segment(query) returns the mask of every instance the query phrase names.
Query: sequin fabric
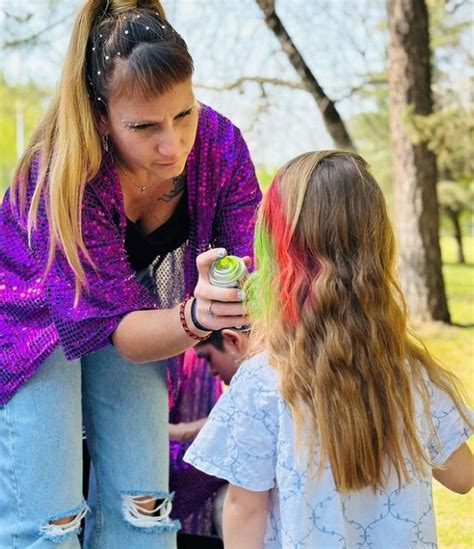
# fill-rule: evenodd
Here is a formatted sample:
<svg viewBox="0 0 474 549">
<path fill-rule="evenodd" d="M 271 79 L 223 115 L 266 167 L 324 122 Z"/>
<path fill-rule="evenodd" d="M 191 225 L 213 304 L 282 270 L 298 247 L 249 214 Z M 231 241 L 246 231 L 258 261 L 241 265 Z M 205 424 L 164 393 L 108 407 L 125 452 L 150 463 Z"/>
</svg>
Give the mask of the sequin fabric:
<svg viewBox="0 0 474 549">
<path fill-rule="evenodd" d="M 224 484 L 223 480 L 206 474 L 183 461 L 183 456 L 192 441 L 186 442 L 170 441 L 170 491 L 175 492 L 175 496 L 173 504 L 172 517 L 180 520 L 183 532 L 195 534 L 208 535 L 213 532 L 212 516 L 214 496 L 218 488 Z M 219 378 L 210 375 L 206 361 L 197 357 L 194 351 L 190 350 L 184 354 L 184 360 L 179 363 L 179 383 L 176 398 L 173 406 L 170 410 L 170 422 L 175 423 L 192 421 L 208 416 L 217 401 L 222 393 L 222 385 Z"/>
<path fill-rule="evenodd" d="M 82 293 L 78 303 L 74 308 L 74 277 L 60 249 L 48 274 L 43 281 L 47 255 L 48 229 L 44 200 L 40 203 L 38 221 L 29 247 L 24 219 L 12 205 L 9 191 L 5 194 L 0 212 L 0 406 L 6 403 L 24 382 L 30 378 L 57 346 L 61 345 L 68 359 L 75 359 L 109 344 L 109 337 L 125 314 L 134 310 L 157 307 L 157 303 L 148 290 L 141 285 L 128 261 L 124 247 L 126 220 L 118 177 L 110 158 L 106 156 L 96 177 L 86 185 L 82 211 L 83 239 L 96 268 L 83 261 L 88 287 Z M 229 120 L 203 104 L 200 113 L 196 140 L 186 165 L 190 227 L 189 241 L 184 254 L 184 286 L 186 293 L 191 293 L 197 281 L 196 256 L 210 246 L 223 246 L 236 255 L 245 255 L 251 252 L 255 211 L 261 196 L 247 147 L 239 131 Z M 28 181 L 27 199 L 31 199 L 39 171 L 39 159 L 32 163 Z"/>
</svg>

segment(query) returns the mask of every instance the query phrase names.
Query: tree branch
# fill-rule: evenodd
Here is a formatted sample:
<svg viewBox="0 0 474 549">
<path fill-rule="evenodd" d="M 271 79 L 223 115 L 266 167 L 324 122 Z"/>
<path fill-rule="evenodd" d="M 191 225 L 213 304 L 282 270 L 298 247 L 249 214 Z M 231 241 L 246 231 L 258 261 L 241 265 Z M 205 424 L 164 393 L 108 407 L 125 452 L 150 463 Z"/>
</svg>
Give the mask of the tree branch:
<svg viewBox="0 0 474 549">
<path fill-rule="evenodd" d="M 68 13 L 61 18 L 40 30 L 30 35 L 25 37 L 19 38 L 9 41 L 8 40 L 3 43 L 3 47 L 6 49 L 12 49 L 36 43 L 40 37 L 65 21 L 71 18 L 71 14 Z"/>
<path fill-rule="evenodd" d="M 252 82 L 262 86 L 266 84 L 307 91 L 307 87 L 301 82 L 286 80 L 277 78 L 254 76 L 243 76 L 233 82 L 219 86 L 215 86 L 198 83 L 194 85 L 198 88 L 219 91 L 227 91 L 235 89 L 240 89 L 248 82 Z"/>
<path fill-rule="evenodd" d="M 256 0 L 257 5 L 259 6 L 264 15 L 267 26 L 273 33 L 279 41 L 290 62 L 300 77 L 305 87 L 315 100 L 322 115 L 327 130 L 337 147 L 344 149 L 356 149 L 340 115 L 336 108 L 335 103 L 327 96 L 312 72 L 306 63 L 275 11 L 275 0 Z"/>
</svg>

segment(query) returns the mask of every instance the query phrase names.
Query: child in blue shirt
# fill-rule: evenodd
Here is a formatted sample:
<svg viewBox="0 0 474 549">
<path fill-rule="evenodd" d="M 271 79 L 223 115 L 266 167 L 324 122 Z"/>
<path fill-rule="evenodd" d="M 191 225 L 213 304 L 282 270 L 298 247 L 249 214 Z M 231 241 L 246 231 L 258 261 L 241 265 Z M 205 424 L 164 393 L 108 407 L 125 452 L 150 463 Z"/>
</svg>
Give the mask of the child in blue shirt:
<svg viewBox="0 0 474 549">
<path fill-rule="evenodd" d="M 230 482 L 224 509 L 224 538 L 226 549 L 281 548 L 380 548 L 437 547 L 432 498 L 432 476 L 454 492 L 465 493 L 473 486 L 473 458 L 466 442 L 473 429 L 472 414 L 463 403 L 457 378 L 439 365 L 408 333 L 406 306 L 395 276 L 395 242 L 382 192 L 360 156 L 345 151 L 310 152 L 291 161 L 280 170 L 263 201 L 258 218 L 255 239 L 256 270 L 248 282 L 253 357 L 243 364 L 184 459 L 195 467 Z"/>
</svg>

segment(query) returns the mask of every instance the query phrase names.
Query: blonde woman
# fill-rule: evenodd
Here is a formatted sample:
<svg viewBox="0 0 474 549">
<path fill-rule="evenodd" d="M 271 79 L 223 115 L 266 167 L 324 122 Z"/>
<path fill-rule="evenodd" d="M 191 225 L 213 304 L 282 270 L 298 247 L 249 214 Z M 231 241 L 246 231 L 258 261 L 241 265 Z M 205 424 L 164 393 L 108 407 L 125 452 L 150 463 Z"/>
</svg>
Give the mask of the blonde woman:
<svg viewBox="0 0 474 549">
<path fill-rule="evenodd" d="M 88 510 L 82 495 L 81 431 L 83 421 L 97 480 L 94 526 L 85 546 L 116 548 L 173 548 L 179 523 L 171 519 L 172 497 L 168 492 L 167 357 L 178 355 L 217 329 L 244 323 L 241 291 L 211 287 L 207 275 L 211 262 L 228 251 L 246 256 L 250 250 L 254 213 L 260 198 L 254 169 L 240 132 L 225 118 L 195 100 L 192 84 L 193 63 L 183 39 L 169 24 L 158 1 L 123 1 L 87 0 L 77 14 L 57 93 L 31 140 L 0 210 L 0 547 L 78 547 L 79 524 Z"/>
<path fill-rule="evenodd" d="M 230 484 L 224 507 L 224 539 L 226 549 L 323 547 L 327 549 L 368 547 L 390 549 L 437 546 L 431 491 L 432 475 L 454 492 L 468 492 L 473 484 L 473 458 L 465 441 L 473 430 L 472 416 L 463 403 L 456 378 L 436 363 L 408 334 L 406 308 L 395 277 L 395 253 L 394 238 L 382 192 L 360 156 L 346 152 L 310 152 L 287 163 L 275 178 L 263 202 L 257 221 L 255 243 L 256 271 L 249 281 L 253 348 L 266 349 L 243 364 L 184 459 L 209 474 L 228 480 Z"/>
</svg>

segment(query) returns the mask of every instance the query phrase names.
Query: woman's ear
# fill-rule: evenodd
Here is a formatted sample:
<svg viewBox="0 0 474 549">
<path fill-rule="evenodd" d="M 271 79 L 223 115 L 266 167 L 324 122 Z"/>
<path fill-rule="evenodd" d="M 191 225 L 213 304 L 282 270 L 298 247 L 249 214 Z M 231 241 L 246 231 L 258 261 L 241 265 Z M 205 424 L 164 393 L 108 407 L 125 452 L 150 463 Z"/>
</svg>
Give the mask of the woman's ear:
<svg viewBox="0 0 474 549">
<path fill-rule="evenodd" d="M 96 113 L 95 116 L 95 120 L 96 126 L 100 135 L 102 136 L 107 135 L 110 133 L 110 126 L 107 115 L 100 113 Z"/>
</svg>

